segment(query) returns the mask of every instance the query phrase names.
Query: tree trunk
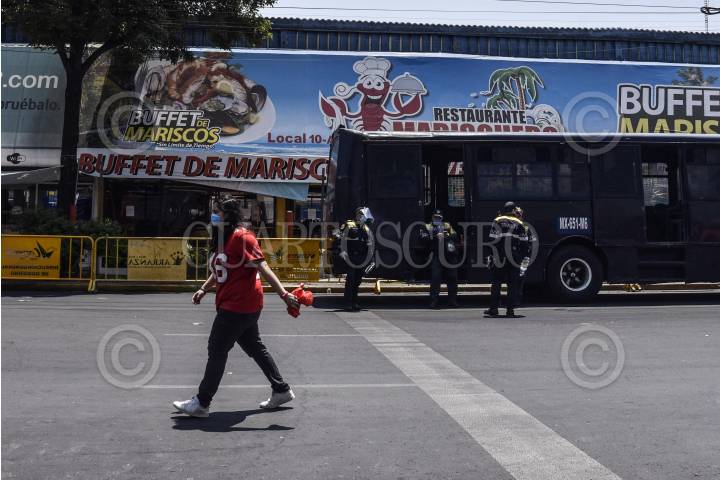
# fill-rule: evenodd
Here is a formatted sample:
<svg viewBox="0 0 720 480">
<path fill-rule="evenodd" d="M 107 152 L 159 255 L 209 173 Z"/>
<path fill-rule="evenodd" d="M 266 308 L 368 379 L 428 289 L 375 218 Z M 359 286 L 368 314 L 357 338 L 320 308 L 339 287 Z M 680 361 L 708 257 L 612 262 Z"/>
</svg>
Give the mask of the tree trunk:
<svg viewBox="0 0 720 480">
<path fill-rule="evenodd" d="M 58 212 L 71 219 L 74 212 L 76 199 L 78 170 L 77 165 L 77 149 L 79 137 L 79 127 L 82 92 L 82 82 L 83 76 L 82 63 L 71 60 L 66 70 L 67 83 L 65 93 L 65 102 L 61 154 L 61 171 L 58 198 Z"/>
</svg>

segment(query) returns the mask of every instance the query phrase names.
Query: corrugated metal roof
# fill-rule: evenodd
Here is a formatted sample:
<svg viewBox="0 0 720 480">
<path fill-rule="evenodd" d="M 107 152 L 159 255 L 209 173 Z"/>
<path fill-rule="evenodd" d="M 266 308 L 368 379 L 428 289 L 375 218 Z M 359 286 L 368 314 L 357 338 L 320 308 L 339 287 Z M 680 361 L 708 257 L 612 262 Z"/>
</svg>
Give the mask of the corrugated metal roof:
<svg viewBox="0 0 720 480">
<path fill-rule="evenodd" d="M 346 20 L 291 17 L 270 17 L 274 28 L 319 29 L 326 30 L 337 29 L 343 31 L 353 30 L 366 32 L 405 33 L 436 33 L 472 35 L 495 34 L 502 33 L 508 35 L 516 34 L 523 36 L 537 34 L 544 37 L 551 36 L 560 36 L 564 37 L 578 35 L 622 38 L 626 40 L 633 39 L 641 39 L 646 40 L 651 37 L 656 40 L 677 43 L 692 40 L 696 40 L 706 43 L 720 45 L 720 33 L 690 32 L 679 30 L 638 29 L 616 28 L 598 28 L 515 26 L 487 25 L 465 25 L 412 22 L 383 22 L 363 20 Z"/>
<path fill-rule="evenodd" d="M 652 30 L 561 28 L 494 26 L 423 25 L 406 23 L 286 18 L 272 18 L 273 38 L 264 43 L 267 48 L 334 51 L 420 52 L 447 53 L 509 57 L 619 61 L 634 61 L 670 63 L 720 64 L 720 34 L 681 32 L 664 32 Z"/>
<path fill-rule="evenodd" d="M 270 18 L 273 26 L 273 36 L 259 46 L 268 48 L 301 50 L 448 53 L 508 57 L 675 63 L 720 64 L 720 34 L 607 28 L 603 29 L 452 25 L 292 18 Z M 198 47 L 213 47 L 208 31 L 205 27 L 186 29 L 186 37 L 189 44 Z M 25 41 L 23 35 L 11 26 L 2 25 L 2 43 L 21 43 Z M 237 42 L 236 47 L 246 47 L 245 43 Z"/>
</svg>

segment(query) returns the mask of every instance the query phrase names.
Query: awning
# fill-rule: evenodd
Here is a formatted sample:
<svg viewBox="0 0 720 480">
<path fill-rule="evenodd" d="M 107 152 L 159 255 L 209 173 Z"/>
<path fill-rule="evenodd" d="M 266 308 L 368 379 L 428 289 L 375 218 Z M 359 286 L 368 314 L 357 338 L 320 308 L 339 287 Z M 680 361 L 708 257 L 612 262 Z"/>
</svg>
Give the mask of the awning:
<svg viewBox="0 0 720 480">
<path fill-rule="evenodd" d="M 1 172 L 1 181 L 3 187 L 12 186 L 18 186 L 39 184 L 46 183 L 59 183 L 61 166 L 56 166 L 54 167 L 42 168 L 33 170 L 23 171 Z"/>
<path fill-rule="evenodd" d="M 279 197 L 295 200 L 305 200 L 308 195 L 308 183 L 292 182 L 255 182 L 233 181 L 190 180 L 183 180 L 182 183 L 187 183 L 194 184 L 221 189 L 254 193 L 268 196 Z"/>
</svg>

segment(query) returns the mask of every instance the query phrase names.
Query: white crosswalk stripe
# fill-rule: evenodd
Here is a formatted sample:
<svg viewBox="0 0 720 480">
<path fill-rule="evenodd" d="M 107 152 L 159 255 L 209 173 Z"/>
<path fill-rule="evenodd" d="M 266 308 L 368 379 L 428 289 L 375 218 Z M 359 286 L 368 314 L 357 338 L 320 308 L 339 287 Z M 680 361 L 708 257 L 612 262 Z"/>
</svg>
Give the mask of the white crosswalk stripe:
<svg viewBox="0 0 720 480">
<path fill-rule="evenodd" d="M 619 480 L 618 476 L 525 411 L 406 332 L 371 312 L 349 313 L 336 314 L 362 335 L 405 375 L 428 395 L 467 432 L 506 470 L 518 480 Z"/>
</svg>

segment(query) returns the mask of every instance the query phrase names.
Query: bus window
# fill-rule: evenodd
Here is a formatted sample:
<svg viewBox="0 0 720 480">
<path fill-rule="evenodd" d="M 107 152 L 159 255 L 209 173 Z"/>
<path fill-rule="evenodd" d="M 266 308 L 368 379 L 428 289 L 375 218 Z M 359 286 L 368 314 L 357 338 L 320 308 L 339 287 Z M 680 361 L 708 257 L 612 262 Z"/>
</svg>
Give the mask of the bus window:
<svg viewBox="0 0 720 480">
<path fill-rule="evenodd" d="M 513 196 L 513 164 L 478 163 L 477 167 L 478 177 L 477 181 L 479 196 L 481 198 L 488 198 L 493 199 L 511 197 Z"/>
<path fill-rule="evenodd" d="M 517 198 L 551 198 L 553 193 L 552 180 L 552 164 L 549 162 L 541 163 L 520 163 L 516 164 L 516 192 Z"/>
<path fill-rule="evenodd" d="M 556 172 L 557 180 L 558 197 L 562 199 L 585 198 L 589 197 L 590 188 L 588 164 L 586 156 L 570 148 L 566 148 L 558 163 Z"/>
<path fill-rule="evenodd" d="M 480 198 L 500 199 L 505 198 L 526 199 L 549 198 L 553 196 L 551 150 L 545 147 L 522 146 L 492 147 L 492 163 L 488 163 L 485 158 L 480 158 L 477 169 L 478 181 L 477 181 Z"/>
<path fill-rule="evenodd" d="M 643 162 L 642 167 L 644 202 L 645 206 L 670 205 L 669 190 L 668 165 L 665 163 L 647 163 Z"/>
<path fill-rule="evenodd" d="M 369 196 L 374 199 L 419 197 L 420 180 L 417 173 L 421 168 L 418 151 L 401 145 L 377 146 L 372 144 L 368 149 L 368 174 L 372 180 L 369 184 Z"/>
<path fill-rule="evenodd" d="M 715 200 L 720 199 L 720 148 L 712 147 L 694 148 L 691 153 L 687 166 L 688 184 L 690 197 L 695 200 Z"/>
<path fill-rule="evenodd" d="M 465 202 L 464 175 L 463 162 L 450 162 L 448 166 L 448 207 L 465 207 Z"/>
<path fill-rule="evenodd" d="M 616 148 L 604 154 L 601 158 L 597 157 L 593 161 L 597 166 L 593 173 L 593 183 L 598 186 L 596 193 L 604 197 L 615 198 L 634 197 L 638 197 L 638 179 L 636 171 L 636 164 L 631 157 L 625 157 L 630 153 L 624 148 Z"/>
</svg>

